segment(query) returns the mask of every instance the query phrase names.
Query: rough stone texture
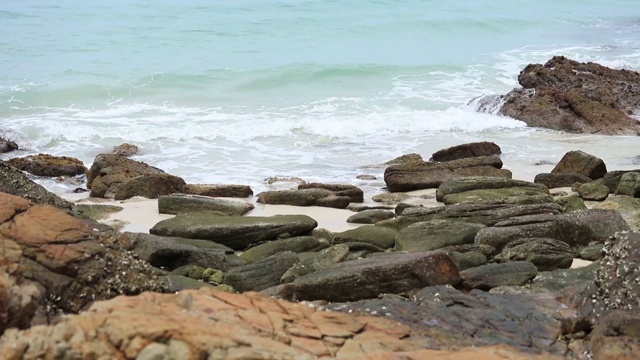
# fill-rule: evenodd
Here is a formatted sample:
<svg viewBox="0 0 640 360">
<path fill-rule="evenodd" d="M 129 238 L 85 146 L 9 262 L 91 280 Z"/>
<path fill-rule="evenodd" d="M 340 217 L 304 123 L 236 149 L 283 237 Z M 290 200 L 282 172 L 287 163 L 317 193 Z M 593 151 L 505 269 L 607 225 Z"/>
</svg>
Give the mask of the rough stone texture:
<svg viewBox="0 0 640 360">
<path fill-rule="evenodd" d="M 182 192 L 185 182 L 182 178 L 168 174 L 145 174 L 121 183 L 114 195 L 114 200 L 123 200 L 131 198 L 135 196 L 140 196 L 151 199 L 155 199 L 162 195 L 165 195 Z"/>
<path fill-rule="evenodd" d="M 351 242 L 361 242 L 371 244 L 383 249 L 388 249 L 395 246 L 395 241 L 398 231 L 390 228 L 373 226 L 362 226 L 357 228 L 344 231 L 345 232 L 336 233 L 333 240 L 333 244 L 337 244 Z"/>
<path fill-rule="evenodd" d="M 290 251 L 296 253 L 318 251 L 328 247 L 331 245 L 326 240 L 317 238 L 312 236 L 300 236 L 286 239 L 270 241 L 253 247 L 248 249 L 241 254 L 240 258 L 244 260 L 248 263 L 253 263 L 281 252 Z"/>
<path fill-rule="evenodd" d="M 573 151 L 567 152 L 551 172 L 551 174 L 561 174 L 580 173 L 594 180 L 604 177 L 607 172 L 606 166 L 602 159 L 578 150 L 579 151 Z"/>
<path fill-rule="evenodd" d="M 548 190 L 529 187 L 512 187 L 510 188 L 488 189 L 471 190 L 458 193 L 445 195 L 442 200 L 445 205 L 449 205 L 461 203 L 475 203 L 520 204 L 538 204 L 554 202 L 554 198 L 548 194 Z"/>
<path fill-rule="evenodd" d="M 65 200 L 50 192 L 40 185 L 35 183 L 27 177 L 19 170 L 10 165 L 4 161 L 0 161 L 0 192 L 8 193 L 13 195 L 23 197 L 35 203 L 52 205 L 64 209 L 70 209 L 74 206 Z"/>
<path fill-rule="evenodd" d="M 246 202 L 233 200 L 186 194 L 172 194 L 168 195 L 162 195 L 158 197 L 158 211 L 162 214 L 180 214 L 204 211 L 217 211 L 227 215 L 236 216 L 243 215 L 255 208 L 254 205 Z"/>
<path fill-rule="evenodd" d="M 459 346 L 438 346 L 454 350 L 426 350 L 424 345 L 428 340 L 426 335 L 414 336 L 411 328 L 388 319 L 364 314 L 356 315 L 318 310 L 305 304 L 290 303 L 254 293 L 232 294 L 212 289 L 200 289 L 171 294 L 146 293 L 135 297 L 119 297 L 109 301 L 96 303 L 85 314 L 64 317 L 55 326 L 37 327 L 24 331 L 10 330 L 0 341 L 0 354 L 9 359 L 33 360 L 42 358 L 44 354 L 57 354 L 59 360 L 86 359 L 206 359 L 307 360 L 332 357 L 340 359 L 421 359 L 492 360 L 498 358 L 508 360 L 522 359 L 527 360 L 558 359 L 548 354 L 536 355 L 502 345 L 493 347 L 457 349 Z M 548 334 L 534 335 L 535 345 Z M 514 337 L 526 334 L 512 333 Z"/>
<path fill-rule="evenodd" d="M 402 229 L 398 234 L 396 241 L 396 250 L 414 252 L 436 250 L 448 246 L 468 244 L 473 244 L 477 232 L 485 226 L 481 224 L 463 223 L 447 220 L 430 220 L 432 221 L 419 222 Z"/>
<path fill-rule="evenodd" d="M 431 160 L 439 162 L 443 162 L 465 158 L 486 156 L 501 155 L 501 149 L 496 143 L 484 141 L 485 142 L 476 142 L 463 144 L 440 150 L 432 154 Z"/>
<path fill-rule="evenodd" d="M 436 200 L 442 202 L 445 195 L 455 194 L 475 190 L 514 188 L 531 188 L 541 190 L 548 193 L 546 186 L 525 181 L 519 180 L 491 177 L 462 177 L 446 181 L 441 184 L 436 191 Z"/>
<path fill-rule="evenodd" d="M 504 247 L 500 255 L 501 262 L 526 261 L 533 263 L 539 271 L 549 271 L 561 268 L 569 268 L 577 254 L 571 248 L 567 243 L 553 239 L 539 238 L 523 238 L 511 242 Z"/>
<path fill-rule="evenodd" d="M 229 271 L 225 276 L 224 283 L 231 286 L 236 290 L 241 292 L 248 291 L 260 291 L 279 284 L 281 278 L 286 271 L 299 261 L 299 257 L 294 253 L 289 251 L 281 252 L 260 260 L 254 263 L 234 268 Z"/>
<path fill-rule="evenodd" d="M 633 198 L 628 196 L 614 195 L 610 195 L 605 201 L 594 205 L 593 208 L 600 209 L 611 209 L 619 211 L 622 215 L 623 219 L 628 223 L 632 231 L 640 232 L 640 199 Z"/>
<path fill-rule="evenodd" d="M 258 194 L 258 203 L 269 204 L 277 204 L 299 206 L 318 206 L 336 208 L 346 208 L 352 200 L 349 196 L 338 196 L 332 191 L 324 189 L 312 188 L 311 189 L 293 190 L 284 190 L 268 191 Z"/>
<path fill-rule="evenodd" d="M 640 352 L 640 313 L 632 314 L 622 311 L 616 311 L 601 319 L 592 331 L 588 345 L 594 359 L 603 360 L 633 360 L 637 359 Z"/>
<path fill-rule="evenodd" d="M 577 190 L 578 194 L 583 200 L 592 201 L 604 201 L 608 197 L 609 193 L 609 188 L 605 185 L 599 182 L 593 182 L 580 185 Z"/>
<path fill-rule="evenodd" d="M 580 249 L 578 253 L 578 257 L 585 260 L 593 261 L 597 261 L 603 257 L 603 248 L 604 244 L 600 243 L 595 244 L 586 246 Z"/>
<path fill-rule="evenodd" d="M 640 178 L 639 173 L 629 172 L 621 176 L 620 181 L 615 191 L 615 195 L 626 195 L 638 198 L 640 195 Z"/>
<path fill-rule="evenodd" d="M 575 133 L 595 133 L 607 135 L 639 135 L 640 131 L 638 122 L 627 115 L 640 108 L 640 73 L 627 70 L 613 70 L 594 63 L 580 63 L 561 56 L 555 56 L 544 65 L 531 64 L 524 68 L 517 79 L 525 89 L 515 89 L 505 96 L 506 100 L 500 110 L 501 114 L 513 117 L 526 123 L 530 126 L 542 127 Z"/>
<path fill-rule="evenodd" d="M 198 213 L 182 214 L 170 219 L 163 220 L 150 229 L 151 234 L 163 236 L 172 236 L 196 239 L 210 240 L 230 247 L 236 250 L 243 250 L 253 245 L 266 240 L 274 240 L 283 235 L 295 236 L 306 235 L 318 225 L 314 219 L 304 215 L 278 215 L 270 217 L 251 217 L 223 216 L 210 212 L 200 212 Z"/>
<path fill-rule="evenodd" d="M 85 174 L 87 170 L 81 160 L 75 158 L 62 156 L 60 157 L 47 154 L 40 154 L 30 156 L 15 158 L 8 160 L 8 163 L 18 169 L 39 176 L 55 177 L 60 176 L 73 176 Z"/>
<path fill-rule="evenodd" d="M 411 195 L 404 193 L 381 193 L 383 194 L 374 195 L 371 199 L 375 202 L 379 202 L 390 205 L 396 204 L 405 200 L 411 198 Z"/>
<path fill-rule="evenodd" d="M 116 155 L 120 156 L 127 157 L 133 156 L 139 154 L 140 150 L 138 146 L 132 144 L 126 143 L 124 143 L 114 147 L 110 153 Z"/>
<path fill-rule="evenodd" d="M 369 224 L 374 224 L 378 222 L 396 217 L 396 214 L 392 211 L 387 210 L 383 209 L 368 209 L 357 213 L 349 217 L 347 220 L 348 223 Z"/>
<path fill-rule="evenodd" d="M 350 202 L 358 203 L 362 203 L 364 200 L 364 194 L 362 190 L 354 185 L 348 184 L 336 184 L 314 183 L 306 183 L 298 185 L 298 190 L 305 189 L 311 189 L 315 188 L 324 189 L 334 192 L 334 195 L 339 196 L 346 196 L 350 198 Z"/>
<path fill-rule="evenodd" d="M 562 206 L 564 212 L 568 212 L 577 210 L 588 209 L 584 202 L 579 196 L 575 195 L 566 196 L 560 197 L 555 199 L 556 203 Z"/>
<path fill-rule="evenodd" d="M 0 260 L 0 337 L 7 328 L 16 328 L 23 329 L 29 327 L 44 296 L 44 290 L 37 284 L 21 277 L 21 269 L 16 265 L 23 253 L 15 242 L 2 241 L 2 257 Z"/>
<path fill-rule="evenodd" d="M 581 288 L 594 283 L 596 272 L 599 267 L 599 263 L 598 262 L 579 268 L 559 269 L 551 271 L 540 272 L 528 287 L 535 291 L 557 293 L 573 287 Z"/>
<path fill-rule="evenodd" d="M 497 264 L 488 264 L 468 269 L 460 272 L 462 280 L 462 286 L 469 289 L 475 289 L 488 290 L 499 286 L 512 285 L 524 285 L 537 276 L 537 267 L 528 261 L 512 262 Z"/>
<path fill-rule="evenodd" d="M 5 153 L 13 151 L 18 149 L 19 148 L 17 144 L 13 141 L 3 138 L 0 137 L 0 153 Z"/>
<path fill-rule="evenodd" d="M 488 261 L 487 257 L 483 254 L 478 252 L 472 251 L 463 253 L 457 252 L 448 252 L 449 256 L 453 259 L 457 266 L 460 272 L 461 271 L 486 264 Z"/>
<path fill-rule="evenodd" d="M 94 162 L 87 173 L 87 188 L 91 190 L 90 196 L 95 197 L 113 197 L 117 191 L 121 184 L 142 175 L 155 174 L 162 174 L 164 171 L 142 162 L 132 160 L 121 156 L 110 154 L 100 154 L 94 160 Z"/>
<path fill-rule="evenodd" d="M 216 197 L 223 197 L 244 198 L 253 196 L 253 190 L 247 185 L 243 185 L 231 184 L 227 185 L 203 184 L 187 184 L 184 188 L 184 193 L 188 194 L 205 196 Z"/>
<path fill-rule="evenodd" d="M 384 174 L 384 180 L 390 192 L 399 192 L 439 187 L 443 182 L 457 177 L 472 176 L 487 176 L 494 177 L 511 178 L 512 175 L 510 171 L 502 169 L 502 162 L 498 156 L 467 158 L 445 162 L 411 162 L 398 165 L 393 165 L 386 168 Z"/>
<path fill-rule="evenodd" d="M 460 280 L 456 264 L 445 252 L 426 252 L 422 253 L 396 254 L 387 256 L 355 260 L 339 263 L 329 268 L 297 278 L 293 283 L 285 284 L 275 291 L 275 294 L 288 299 L 306 300 L 349 301 L 370 298 L 374 298 L 383 293 L 399 293 L 428 286 L 448 284 L 456 285 Z"/>
<path fill-rule="evenodd" d="M 615 193 L 616 190 L 623 175 L 627 173 L 640 173 L 640 168 L 635 170 L 618 170 L 610 171 L 602 178 L 602 182 L 610 189 L 610 193 Z"/>
<path fill-rule="evenodd" d="M 573 173 L 565 173 L 559 174 L 545 173 L 537 174 L 534 179 L 534 183 L 542 184 L 550 188 L 570 187 L 576 183 L 580 183 L 585 184 L 594 181 L 586 175 L 575 172 Z"/>
<path fill-rule="evenodd" d="M 292 267 L 283 274 L 280 281 L 282 283 L 288 283 L 293 281 L 297 278 L 313 272 L 319 271 L 330 267 L 334 264 L 344 261 L 350 253 L 350 247 L 346 244 L 337 244 L 339 245 L 334 245 L 311 256 L 300 257 L 300 261 L 292 266 Z"/>
<path fill-rule="evenodd" d="M 412 153 L 408 154 L 402 155 L 394 159 L 388 161 L 383 164 L 387 165 L 398 165 L 407 163 L 418 162 L 422 162 L 424 161 L 421 155 L 416 153 Z"/>
</svg>

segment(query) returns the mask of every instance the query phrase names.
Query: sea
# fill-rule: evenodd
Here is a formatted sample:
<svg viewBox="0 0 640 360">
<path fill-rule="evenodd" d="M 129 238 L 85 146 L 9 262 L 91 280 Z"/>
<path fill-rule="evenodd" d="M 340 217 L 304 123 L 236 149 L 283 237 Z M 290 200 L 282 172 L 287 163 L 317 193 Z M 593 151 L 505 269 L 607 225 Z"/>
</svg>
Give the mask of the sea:
<svg viewBox="0 0 640 360">
<path fill-rule="evenodd" d="M 503 164 L 519 179 L 532 180 L 537 173 L 549 172 L 566 151 L 582 150 L 602 158 L 610 170 L 640 168 L 640 137 L 571 134 L 531 127 L 512 118 L 475 111 L 483 98 L 506 93 L 518 86 L 517 74 L 529 63 L 543 63 L 558 54 L 580 61 L 592 61 L 614 68 L 640 71 L 640 5 L 637 0 L 511 0 L 340 0 L 148 0 L 84 1 L 0 0 L 0 136 L 15 140 L 23 150 L 2 155 L 2 159 L 40 153 L 79 158 L 89 167 L 96 155 L 124 142 L 138 145 L 142 152 L 134 157 L 193 183 L 249 184 L 258 192 L 269 188 L 266 178 L 281 176 L 315 181 L 357 184 L 372 193 L 384 191 L 384 162 L 406 153 L 420 153 L 426 161 L 438 149 L 473 141 L 493 141 L 501 147 Z M 36 179 L 61 195 L 78 186 L 52 180 Z M 377 180 L 358 180 L 357 175 L 374 175 Z"/>
</svg>

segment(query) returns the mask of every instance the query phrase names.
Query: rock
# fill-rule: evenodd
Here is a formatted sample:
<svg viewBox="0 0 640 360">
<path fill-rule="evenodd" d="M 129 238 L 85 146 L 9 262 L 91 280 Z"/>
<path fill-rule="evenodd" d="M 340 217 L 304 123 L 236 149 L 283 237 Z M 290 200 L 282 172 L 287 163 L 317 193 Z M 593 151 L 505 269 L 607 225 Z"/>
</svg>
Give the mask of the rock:
<svg viewBox="0 0 640 360">
<path fill-rule="evenodd" d="M 8 241 L 3 241 L 3 257 L 0 263 L 0 335 L 2 335 L 6 329 L 11 328 L 25 329 L 29 327 L 44 296 L 44 290 L 34 282 L 22 278 L 15 263 L 17 262 L 22 254 L 19 247 L 12 244 L 13 249 L 9 249 Z M 9 255 L 10 250 L 13 254 Z"/>
<path fill-rule="evenodd" d="M 487 258 L 492 258 L 495 254 L 495 249 L 491 246 L 483 244 L 466 244 L 462 245 L 458 245 L 448 246 L 440 249 L 440 250 L 451 252 L 465 253 L 470 252 L 475 252 L 483 254 Z"/>
<path fill-rule="evenodd" d="M 140 196 L 151 199 L 155 199 L 162 195 L 167 195 L 181 192 L 186 183 L 182 178 L 168 174 L 145 174 L 121 183 L 114 195 L 114 200 L 125 200 L 136 196 Z"/>
<path fill-rule="evenodd" d="M 473 244 L 477 232 L 486 226 L 480 224 L 464 223 L 447 220 L 430 220 L 432 221 L 419 222 L 403 228 L 398 234 L 396 244 L 396 249 L 400 251 L 404 251 L 415 252 L 436 250 L 448 246 L 468 244 Z"/>
<path fill-rule="evenodd" d="M 579 183 L 584 184 L 592 182 L 593 180 L 587 176 L 576 172 L 571 173 L 541 173 L 535 176 L 534 183 L 546 185 L 549 189 L 553 188 L 570 187 L 574 184 Z"/>
<path fill-rule="evenodd" d="M 239 256 L 249 264 L 254 263 L 258 261 L 281 252 L 290 251 L 294 253 L 317 251 L 330 246 L 328 242 L 319 239 L 312 236 L 302 236 L 286 239 L 271 241 L 249 248 Z"/>
<path fill-rule="evenodd" d="M 456 194 L 474 190 L 498 189 L 511 188 L 530 188 L 540 190 L 548 193 L 546 186 L 525 181 L 512 179 L 489 177 L 460 177 L 443 182 L 438 188 L 436 192 L 436 200 L 442 202 L 446 195 Z"/>
<path fill-rule="evenodd" d="M 356 179 L 361 180 L 377 180 L 377 177 L 373 175 L 367 174 L 356 175 Z"/>
<path fill-rule="evenodd" d="M 460 272 L 462 280 L 462 286 L 468 289 L 475 289 L 488 290 L 495 287 L 507 285 L 523 285 L 533 279 L 537 274 L 537 267 L 528 261 L 518 261 L 498 264 L 488 264 L 468 269 Z"/>
<path fill-rule="evenodd" d="M 501 155 L 501 148 L 496 144 L 492 142 L 485 142 L 476 142 L 459 145 L 437 151 L 432 156 L 432 161 L 442 162 L 466 158 L 486 156 Z"/>
<path fill-rule="evenodd" d="M 46 204 L 55 206 L 64 209 L 70 209 L 74 206 L 65 200 L 50 192 L 40 185 L 27 178 L 21 171 L 11 166 L 4 161 L 0 161 L 0 192 L 2 192 L 23 197 L 37 204 Z"/>
<path fill-rule="evenodd" d="M 193 290 L 203 288 L 214 288 L 215 286 L 207 282 L 194 279 L 184 276 L 180 275 L 170 274 L 171 275 L 164 276 L 160 278 L 164 286 L 167 290 L 167 292 L 177 292 L 185 290 Z"/>
<path fill-rule="evenodd" d="M 253 196 L 253 191 L 248 185 L 217 185 L 195 184 L 188 184 L 184 186 L 183 192 L 187 194 L 196 195 L 215 197 L 223 197 L 244 198 Z"/>
<path fill-rule="evenodd" d="M 569 196 L 565 196 L 555 199 L 556 203 L 562 206 L 564 212 L 568 212 L 578 210 L 587 209 L 587 208 L 583 201 L 579 196 L 575 195 L 571 195 Z"/>
<path fill-rule="evenodd" d="M 323 189 L 328 190 L 333 192 L 335 196 L 339 196 L 340 197 L 345 196 L 350 198 L 350 202 L 358 203 L 362 203 L 364 200 L 364 194 L 362 190 L 357 187 L 353 185 L 347 184 L 335 184 L 313 183 L 305 183 L 299 185 L 298 188 L 299 190 L 306 189 Z"/>
<path fill-rule="evenodd" d="M 471 268 L 480 266 L 486 264 L 488 261 L 487 257 L 481 253 L 473 251 L 463 253 L 457 252 L 452 252 L 448 253 L 450 257 L 454 260 L 459 270 L 462 271 Z"/>
<path fill-rule="evenodd" d="M 538 271 L 549 271 L 561 268 L 568 268 L 572 265 L 573 259 L 577 255 L 567 243 L 555 239 L 539 238 L 522 238 L 509 243 L 504 247 L 500 255 L 500 260 L 503 262 L 526 261 L 534 264 Z"/>
<path fill-rule="evenodd" d="M 157 174 L 164 174 L 164 171 L 142 162 L 132 160 L 121 156 L 110 154 L 100 154 L 95 159 L 93 164 L 87 173 L 87 188 L 91 190 L 90 196 L 95 197 L 110 197 L 114 196 L 121 184 L 142 175 Z"/>
<path fill-rule="evenodd" d="M 205 196 L 182 194 L 171 194 L 169 195 L 162 195 L 158 197 L 158 211 L 162 214 L 180 214 L 203 211 L 215 211 L 232 216 L 241 216 L 254 209 L 254 205 L 245 202 L 216 198 Z"/>
<path fill-rule="evenodd" d="M 372 226 L 362 226 L 357 228 L 344 231 L 345 232 L 336 233 L 333 240 L 333 244 L 337 244 L 351 242 L 361 242 L 371 244 L 383 249 L 388 249 L 395 246 L 395 241 L 398 231 L 394 229 L 384 227 Z"/>
<path fill-rule="evenodd" d="M 616 195 L 610 195 L 605 201 L 594 205 L 593 208 L 598 209 L 611 209 L 619 211 L 624 219 L 629 225 L 632 231 L 640 232 L 640 199 L 636 199 L 628 196 Z"/>
<path fill-rule="evenodd" d="M 348 223 L 367 224 L 374 224 L 380 221 L 390 219 L 396 217 L 395 213 L 391 211 L 382 209 L 371 209 L 369 210 L 365 210 L 351 216 L 347 220 Z"/>
<path fill-rule="evenodd" d="M 640 173 L 640 168 L 635 170 L 610 171 L 602 178 L 602 182 L 610 189 L 610 193 L 615 193 L 618 186 L 623 175 L 627 173 Z"/>
<path fill-rule="evenodd" d="M 260 291 L 279 284 L 281 278 L 286 271 L 299 261 L 298 257 L 294 252 L 287 251 L 281 252 L 260 260 L 254 263 L 243 266 L 233 268 L 225 275 L 224 283 L 231 286 L 238 291 L 242 292 L 247 291 Z"/>
<path fill-rule="evenodd" d="M 411 197 L 412 196 L 405 193 L 381 193 L 383 194 L 374 195 L 371 199 L 375 202 L 380 202 L 385 204 L 389 204 L 389 205 L 398 203 L 403 201 Z"/>
<path fill-rule="evenodd" d="M 8 160 L 8 163 L 12 166 L 20 170 L 25 171 L 38 176 L 58 177 L 59 176 L 72 176 L 84 174 L 87 170 L 83 163 L 78 159 L 64 156 L 58 157 L 46 154 L 39 154 L 30 156 L 15 158 Z"/>
<path fill-rule="evenodd" d="M 525 89 L 516 89 L 507 94 L 499 112 L 503 115 L 509 116 L 525 122 L 530 126 L 544 127 L 574 133 L 589 133 L 605 135 L 638 135 L 638 121 L 626 115 L 640 108 L 640 74 L 627 70 L 613 70 L 594 63 L 580 63 L 561 56 L 555 56 L 544 65 L 531 64 L 524 68 L 517 79 Z"/>
<path fill-rule="evenodd" d="M 132 157 L 130 156 L 138 155 L 140 151 L 139 147 L 135 145 L 127 143 L 124 143 L 114 147 L 111 152 L 111 154 L 126 157 Z"/>
<path fill-rule="evenodd" d="M 600 264 L 595 263 L 590 265 L 578 268 L 558 269 L 551 271 L 540 272 L 533 280 L 529 287 L 532 290 L 540 292 L 559 292 L 572 287 L 583 287 L 587 285 L 592 284 L 595 278 L 596 271 Z"/>
<path fill-rule="evenodd" d="M 346 244 L 338 244 L 330 247 L 319 252 L 314 256 L 300 257 L 300 261 L 294 265 L 284 273 L 280 280 L 280 283 L 289 283 L 293 281 L 297 278 L 305 275 L 314 272 L 329 268 L 333 265 L 345 260 L 349 254 L 350 250 L 349 246 Z"/>
<path fill-rule="evenodd" d="M 235 250 L 243 250 L 253 245 L 266 240 L 274 240 L 283 235 L 298 236 L 307 234 L 317 226 L 317 222 L 308 216 L 302 215 L 278 215 L 270 217 L 250 217 L 222 216 L 209 212 L 198 212 L 200 213 L 180 214 L 173 218 L 164 220 L 155 225 L 150 231 L 151 234 L 163 236 L 173 236 L 196 239 L 210 240 L 230 247 Z"/>
<path fill-rule="evenodd" d="M 207 268 L 226 270 L 228 266 L 226 254 L 228 251 L 226 247 L 199 247 L 185 239 L 158 236 L 149 234 L 126 232 L 120 235 L 119 241 L 126 249 L 131 251 L 139 258 L 147 262 L 153 266 L 170 271 L 186 265 L 195 265 Z"/>
<path fill-rule="evenodd" d="M 550 203 L 554 202 L 554 198 L 548 194 L 548 190 L 544 190 L 530 187 L 511 187 L 513 188 L 485 189 L 471 190 L 458 193 L 445 195 L 442 200 L 445 205 L 449 205 L 461 203 L 479 203 L 502 204 L 535 204 Z"/>
<path fill-rule="evenodd" d="M 347 208 L 347 209 L 355 212 L 359 212 L 369 210 L 393 210 L 395 206 L 389 205 L 379 205 L 371 204 L 373 205 L 365 204 L 351 203 Z"/>
<path fill-rule="evenodd" d="M 640 176 L 637 175 L 640 173 L 630 172 L 622 175 L 619 183 L 615 191 L 615 195 L 626 195 L 638 198 L 640 197 Z"/>
<path fill-rule="evenodd" d="M 460 280 L 457 267 L 451 258 L 443 252 L 427 252 L 425 253 L 413 253 L 362 259 L 339 263 L 329 268 L 312 273 L 298 278 L 292 283 L 282 285 L 276 293 L 284 298 L 302 300 L 351 301 L 369 298 L 374 298 L 383 293 L 398 293 L 427 286 L 447 284 L 456 285 Z"/>
<path fill-rule="evenodd" d="M 351 198 L 347 196 L 336 196 L 331 190 L 313 188 L 315 189 L 291 190 L 268 191 L 258 194 L 258 203 L 269 204 L 278 204 L 298 206 L 318 206 L 336 208 L 345 208 L 349 205 Z"/>
<path fill-rule="evenodd" d="M 91 204 L 76 204 L 74 207 L 73 215 L 77 217 L 85 219 L 102 220 L 107 219 L 109 215 L 123 210 L 124 208 L 119 206 L 113 205 Z"/>
<path fill-rule="evenodd" d="M 581 151 L 571 151 L 566 153 L 560 161 L 551 172 L 551 174 L 559 174 L 580 173 L 594 180 L 604 177 L 607 172 L 605 163 L 599 158 Z"/>
<path fill-rule="evenodd" d="M 578 194 L 583 200 L 600 201 L 604 201 L 608 197 L 609 193 L 609 188 L 603 184 L 599 182 L 593 182 L 580 185 L 577 190 Z"/>
<path fill-rule="evenodd" d="M 640 352 L 640 314 L 621 311 L 615 311 L 601 319 L 592 331 L 588 345 L 594 359 L 603 360 L 635 360 Z"/>
<path fill-rule="evenodd" d="M 387 187 L 390 192 L 402 192 L 430 188 L 436 188 L 446 181 L 456 177 L 473 176 L 485 176 L 511 178 L 511 172 L 507 170 L 502 170 L 502 162 L 498 156 L 489 156 L 485 157 L 467 158 L 440 163 L 436 162 L 412 162 L 390 166 L 385 169 L 384 178 Z"/>
<path fill-rule="evenodd" d="M 582 248 L 578 251 L 578 257 L 582 259 L 592 261 L 596 261 L 601 259 L 603 255 L 603 248 L 604 244 L 600 243 L 595 244 L 586 246 Z"/>
<path fill-rule="evenodd" d="M 187 277 L 193 279 L 197 280 L 201 280 L 210 284 L 214 285 L 218 285 L 222 283 L 224 278 L 224 274 L 221 270 L 208 268 L 204 268 L 200 266 L 194 265 L 187 265 L 174 269 L 176 270 L 171 271 L 171 275 L 178 275 Z"/>
<path fill-rule="evenodd" d="M 383 164 L 387 165 L 399 165 L 407 163 L 419 162 L 423 162 L 424 161 L 421 155 L 416 153 L 412 153 L 408 154 L 402 155 L 394 159 L 388 161 Z"/>
<path fill-rule="evenodd" d="M 275 177 L 271 177 L 264 180 L 270 185 L 283 182 L 286 183 L 293 183 L 299 185 L 306 183 L 307 182 L 303 179 L 298 177 L 281 177 L 277 176 Z"/>
<path fill-rule="evenodd" d="M 19 148 L 17 144 L 13 141 L 3 138 L 0 137 L 0 153 L 5 153 L 13 151 L 18 149 Z"/>
</svg>

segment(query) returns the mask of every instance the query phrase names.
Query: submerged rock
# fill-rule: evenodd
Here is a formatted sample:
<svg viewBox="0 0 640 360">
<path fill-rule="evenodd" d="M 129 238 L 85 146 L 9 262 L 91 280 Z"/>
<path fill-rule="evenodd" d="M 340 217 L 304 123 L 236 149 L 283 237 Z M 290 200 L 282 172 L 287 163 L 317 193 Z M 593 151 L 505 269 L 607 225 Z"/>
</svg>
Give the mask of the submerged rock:
<svg viewBox="0 0 640 360">
<path fill-rule="evenodd" d="M 19 148 L 17 144 L 13 141 L 3 138 L 0 137 L 0 153 L 5 153 L 13 151 L 18 149 Z"/>
</svg>

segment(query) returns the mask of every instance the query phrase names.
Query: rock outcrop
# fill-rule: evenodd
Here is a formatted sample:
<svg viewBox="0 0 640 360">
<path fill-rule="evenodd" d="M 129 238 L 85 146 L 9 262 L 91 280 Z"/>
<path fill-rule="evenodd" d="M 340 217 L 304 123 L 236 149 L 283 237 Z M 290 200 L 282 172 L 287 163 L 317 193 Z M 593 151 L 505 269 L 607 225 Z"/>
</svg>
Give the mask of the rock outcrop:
<svg viewBox="0 0 640 360">
<path fill-rule="evenodd" d="M 37 204 L 46 204 L 69 210 L 72 208 L 72 204 L 50 192 L 40 185 L 32 181 L 19 170 L 10 165 L 6 162 L 0 160 L 0 192 L 8 193 L 13 195 L 23 197 Z"/>
<path fill-rule="evenodd" d="M 13 141 L 3 138 L 0 137 L 0 153 L 5 153 L 13 151 L 18 149 L 19 148 L 17 144 Z"/>
<path fill-rule="evenodd" d="M 101 154 L 96 157 L 91 167 L 87 173 L 87 188 L 91 190 L 90 196 L 95 197 L 113 197 L 116 193 L 121 184 L 142 175 L 157 174 L 165 174 L 162 170 L 154 167 L 142 162 L 132 160 L 122 156 L 110 154 Z"/>
<path fill-rule="evenodd" d="M 87 170 L 82 161 L 75 158 L 63 156 L 54 156 L 47 154 L 40 154 L 30 156 L 15 158 L 8 160 L 9 164 L 20 170 L 39 176 L 55 177 L 62 176 L 73 176 L 85 174 Z"/>
</svg>

